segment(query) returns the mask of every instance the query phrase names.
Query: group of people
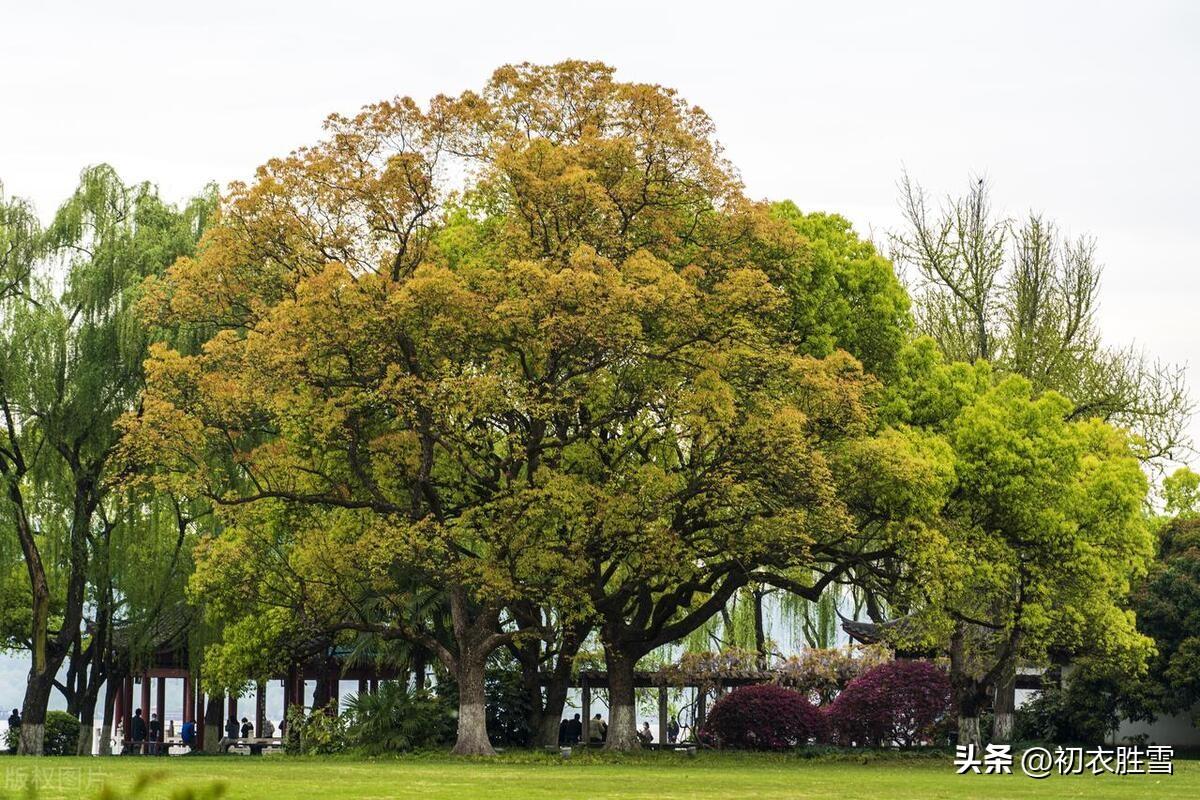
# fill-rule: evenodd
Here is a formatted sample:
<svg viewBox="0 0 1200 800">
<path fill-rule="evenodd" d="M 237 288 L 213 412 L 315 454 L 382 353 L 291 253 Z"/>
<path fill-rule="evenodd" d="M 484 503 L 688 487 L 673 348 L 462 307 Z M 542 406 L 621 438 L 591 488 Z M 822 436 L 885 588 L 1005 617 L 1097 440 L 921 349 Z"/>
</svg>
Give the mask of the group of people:
<svg viewBox="0 0 1200 800">
<path fill-rule="evenodd" d="M 563 719 L 560 724 L 559 731 L 559 746 L 572 746 L 580 743 L 583 735 L 583 728 L 581 715 L 577 713 L 570 719 Z M 607 740 L 608 724 L 598 712 L 591 721 L 589 728 L 589 743 L 603 743 Z M 678 720 L 673 716 L 668 724 L 667 731 L 668 742 L 672 744 L 678 742 L 681 730 Z M 637 731 L 637 736 L 643 745 L 648 745 L 654 742 L 654 735 L 648 722 L 644 722 L 642 728 Z"/>
<path fill-rule="evenodd" d="M 130 726 L 128 745 L 122 751 L 128 754 L 160 755 L 167 752 L 162 735 L 161 721 L 152 713 L 148 722 L 144 719 L 141 708 L 135 710 Z M 254 738 L 254 725 L 244 716 L 239 723 L 235 716 L 231 716 L 225 724 L 223 744 L 228 745 L 237 741 Z M 199 744 L 196 723 L 190 719 L 182 723 L 180 731 L 180 740 L 183 746 L 195 751 Z M 266 738 L 274 737 L 275 727 L 270 720 L 264 720 L 261 735 Z M 170 721 L 165 740 L 174 740 L 174 722 Z M 14 711 L 19 726 L 19 715 Z M 8 723 L 13 726 L 13 718 Z M 118 738 L 123 738 L 119 731 Z"/>
<path fill-rule="evenodd" d="M 142 709 L 136 708 L 130 723 L 128 744 L 122 747 L 122 752 L 126 754 L 159 755 L 166 755 L 166 749 L 163 745 L 164 733 L 161 722 L 156 714 L 152 712 L 148 721 L 144 718 Z M 171 732 L 173 735 L 173 723 Z"/>
<path fill-rule="evenodd" d="M 559 731 L 559 746 L 572 746 L 577 745 L 581 742 L 583 735 L 583 728 L 581 715 L 577 713 L 570 719 L 563 719 L 560 724 Z M 591 721 L 589 727 L 589 743 L 602 743 L 606 741 L 608 729 L 608 724 L 598 712 Z"/>
<path fill-rule="evenodd" d="M 227 740 L 250 739 L 254 738 L 254 725 L 245 717 L 241 718 L 240 726 L 236 716 L 231 715 L 225 725 L 225 734 Z M 275 727 L 269 719 L 264 718 L 260 734 L 262 738 L 273 738 L 275 731 Z"/>
</svg>

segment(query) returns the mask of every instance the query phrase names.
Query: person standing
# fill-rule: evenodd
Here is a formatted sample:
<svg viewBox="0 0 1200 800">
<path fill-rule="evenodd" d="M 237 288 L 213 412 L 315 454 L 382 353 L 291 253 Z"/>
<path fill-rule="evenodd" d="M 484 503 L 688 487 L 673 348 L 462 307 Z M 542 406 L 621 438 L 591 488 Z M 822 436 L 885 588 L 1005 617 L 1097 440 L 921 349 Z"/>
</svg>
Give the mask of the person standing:
<svg viewBox="0 0 1200 800">
<path fill-rule="evenodd" d="M 162 731 L 161 723 L 156 713 L 152 713 L 150 719 L 148 731 L 148 741 L 147 752 L 152 755 L 158 755 L 160 751 L 160 739 Z"/>
<path fill-rule="evenodd" d="M 190 750 L 194 750 L 195 740 L 195 721 L 188 720 L 183 723 L 181 730 L 181 739 L 184 746 Z"/>
<path fill-rule="evenodd" d="M 667 729 L 668 741 L 669 743 L 673 744 L 678 741 L 680 730 L 680 726 L 676 717 L 672 716 Z"/>
<path fill-rule="evenodd" d="M 608 725 L 603 719 L 600 713 L 596 713 L 589 727 L 589 737 L 591 742 L 596 743 L 602 743 L 606 741 Z"/>
<path fill-rule="evenodd" d="M 131 754 L 141 754 L 146 741 L 147 731 L 146 721 L 142 716 L 142 709 L 136 709 L 130 726 Z"/>
<path fill-rule="evenodd" d="M 567 745 L 575 745 L 580 743 L 582 736 L 582 732 L 583 728 L 580 714 L 576 713 L 572 719 L 568 721 L 567 740 Z"/>
<path fill-rule="evenodd" d="M 22 724 L 22 720 L 18 709 L 14 708 L 8 720 L 8 739 L 10 747 L 10 751 L 15 754 L 19 748 L 20 731 Z"/>
</svg>

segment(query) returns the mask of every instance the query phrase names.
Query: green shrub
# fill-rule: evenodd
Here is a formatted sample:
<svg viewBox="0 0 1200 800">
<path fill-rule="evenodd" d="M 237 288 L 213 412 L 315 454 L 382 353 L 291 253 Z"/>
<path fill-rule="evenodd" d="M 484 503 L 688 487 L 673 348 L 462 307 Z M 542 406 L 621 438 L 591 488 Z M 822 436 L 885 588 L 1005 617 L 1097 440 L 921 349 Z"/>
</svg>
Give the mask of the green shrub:
<svg viewBox="0 0 1200 800">
<path fill-rule="evenodd" d="M 289 748 L 293 748 L 306 755 L 339 753 L 350 747 L 348 732 L 350 719 L 349 715 L 331 715 L 322 710 L 318 710 L 306 715 L 300 706 L 293 706 L 288 711 L 288 725 L 287 736 Z"/>
<path fill-rule="evenodd" d="M 1018 709 L 1014 718 L 1014 738 L 1019 741 L 1042 741 L 1063 744 L 1099 745 L 1103 743 L 1123 719 L 1152 721 L 1154 715 L 1144 695 L 1145 682 L 1117 674 L 1101 665 L 1085 663 L 1067 678 L 1063 687 L 1047 687 Z"/>
<path fill-rule="evenodd" d="M 380 683 L 377 693 L 353 695 L 348 699 L 346 716 L 347 722 L 346 737 L 348 746 L 364 753 L 373 755 L 391 752 L 402 752 L 443 746 L 453 742 L 456 730 L 454 707 L 444 698 L 425 691 L 409 692 L 405 686 L 395 682 Z"/>
<path fill-rule="evenodd" d="M 485 683 L 487 726 L 490 740 L 496 745 L 508 747 L 528 747 L 533 744 L 534 734 L 529 725 L 530 711 L 530 700 L 523 683 L 520 671 L 515 668 L 488 672 Z"/>
<path fill-rule="evenodd" d="M 43 751 L 45 755 L 65 756 L 76 755 L 80 730 L 80 723 L 74 716 L 62 711 L 50 711 L 46 718 Z"/>
</svg>

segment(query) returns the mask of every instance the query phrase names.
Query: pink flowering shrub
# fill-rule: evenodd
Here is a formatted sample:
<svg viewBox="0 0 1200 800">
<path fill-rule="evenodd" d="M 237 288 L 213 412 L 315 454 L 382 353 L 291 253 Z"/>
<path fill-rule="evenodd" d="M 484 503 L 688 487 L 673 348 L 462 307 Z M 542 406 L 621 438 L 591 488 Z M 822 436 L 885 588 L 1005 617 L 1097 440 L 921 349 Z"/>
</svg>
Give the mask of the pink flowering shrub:
<svg viewBox="0 0 1200 800">
<path fill-rule="evenodd" d="M 759 750 L 783 750 L 823 739 L 825 731 L 824 716 L 805 696 L 795 691 L 771 683 L 740 688 L 723 697 L 713 706 L 700 733 L 701 742 L 721 747 L 734 747 Z"/>
<path fill-rule="evenodd" d="M 944 670 L 929 662 L 900 660 L 877 666 L 851 681 L 827 709 L 828 722 L 834 739 L 841 745 L 878 746 L 895 744 L 907 747 L 929 740 L 936 724 L 949 712 L 952 688 Z"/>
</svg>

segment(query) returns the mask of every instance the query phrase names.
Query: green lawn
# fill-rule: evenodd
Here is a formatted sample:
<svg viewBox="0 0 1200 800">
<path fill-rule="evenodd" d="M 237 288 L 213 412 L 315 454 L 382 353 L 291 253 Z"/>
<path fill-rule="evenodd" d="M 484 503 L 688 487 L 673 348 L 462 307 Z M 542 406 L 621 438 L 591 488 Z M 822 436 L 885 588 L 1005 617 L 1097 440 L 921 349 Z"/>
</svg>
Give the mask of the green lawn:
<svg viewBox="0 0 1200 800">
<path fill-rule="evenodd" d="M 1022 776 L 956 775 L 949 759 L 876 760 L 861 764 L 848 761 L 702 753 L 693 760 L 674 754 L 649 754 L 616 759 L 594 754 L 567 760 L 540 754 L 511 754 L 490 760 L 462 760 L 440 755 L 379 759 L 222 756 L 160 759 L 136 758 L 0 758 L 0 798 L 26 798 L 24 787 L 31 777 L 39 783 L 38 800 L 96 797 L 100 786 L 107 783 L 123 799 L 140 774 L 159 772 L 160 779 L 137 797 L 153 800 L 170 798 L 181 787 L 203 788 L 219 780 L 224 786 L 224 798 L 243 800 L 427 798 L 461 800 L 472 798 L 575 798 L 586 800 L 705 798 L 834 798 L 841 800 L 900 798 L 1143 798 L 1195 798 L 1200 795 L 1200 761 L 1177 760 L 1175 776 L 1055 776 L 1039 781 Z"/>
</svg>

